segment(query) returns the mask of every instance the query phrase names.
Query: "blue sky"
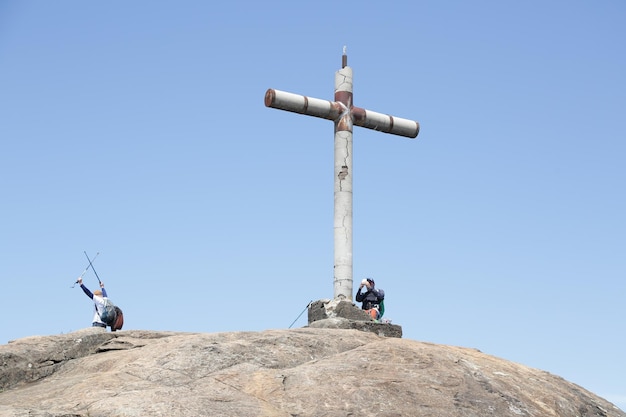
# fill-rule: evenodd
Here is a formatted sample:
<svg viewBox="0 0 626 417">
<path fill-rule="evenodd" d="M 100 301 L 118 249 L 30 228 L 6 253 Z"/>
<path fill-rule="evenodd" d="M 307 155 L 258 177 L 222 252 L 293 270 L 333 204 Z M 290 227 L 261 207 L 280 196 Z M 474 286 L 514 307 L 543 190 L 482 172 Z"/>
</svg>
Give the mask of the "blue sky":
<svg viewBox="0 0 626 417">
<path fill-rule="evenodd" d="M 406 339 L 469 347 L 561 376 L 626 409 L 626 362 L 623 358 L 626 280 L 625 163 L 626 56 L 624 52 L 626 5 L 623 1 L 477 1 L 308 2 L 118 1 L 0 1 L 0 144 L 2 317 L 0 343 L 27 336 L 67 333 L 91 325 L 91 304 L 78 287 L 70 288 L 87 263 L 83 251 L 98 257 L 94 264 L 110 295 L 125 311 L 125 329 L 212 332 L 287 328 L 311 301 L 333 296 L 333 123 L 264 107 L 264 91 L 270 88 L 331 100 L 344 44 L 354 73 L 354 105 L 421 122 L 421 133 L 415 141 L 356 127 L 354 131 L 354 280 L 372 276 L 387 295 L 386 316 L 402 327 Z M 94 290 L 98 281 L 90 271 L 84 281 Z M 293 326 L 307 325 L 304 313 Z"/>
</svg>

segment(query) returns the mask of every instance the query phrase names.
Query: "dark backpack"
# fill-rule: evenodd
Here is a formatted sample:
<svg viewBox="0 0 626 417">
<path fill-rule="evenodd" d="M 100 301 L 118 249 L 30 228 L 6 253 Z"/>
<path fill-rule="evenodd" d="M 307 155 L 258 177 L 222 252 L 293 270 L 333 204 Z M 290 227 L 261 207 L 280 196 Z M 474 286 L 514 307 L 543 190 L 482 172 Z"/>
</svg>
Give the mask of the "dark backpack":
<svg viewBox="0 0 626 417">
<path fill-rule="evenodd" d="M 110 324 L 111 330 L 112 332 L 123 329 L 122 328 L 124 323 L 124 319 L 122 310 L 117 306 L 115 306 L 115 310 L 116 316 L 115 320 L 111 326 Z"/>
<path fill-rule="evenodd" d="M 378 289 L 378 294 L 379 314 L 379 320 L 384 315 L 385 309 L 384 302 L 385 294 L 384 290 L 380 289 Z"/>
<path fill-rule="evenodd" d="M 99 315 L 100 318 L 106 325 L 111 326 L 115 323 L 117 313 L 116 312 L 116 306 L 111 300 L 107 298 L 103 298 L 104 303 L 101 314 L 100 312 Z"/>
</svg>

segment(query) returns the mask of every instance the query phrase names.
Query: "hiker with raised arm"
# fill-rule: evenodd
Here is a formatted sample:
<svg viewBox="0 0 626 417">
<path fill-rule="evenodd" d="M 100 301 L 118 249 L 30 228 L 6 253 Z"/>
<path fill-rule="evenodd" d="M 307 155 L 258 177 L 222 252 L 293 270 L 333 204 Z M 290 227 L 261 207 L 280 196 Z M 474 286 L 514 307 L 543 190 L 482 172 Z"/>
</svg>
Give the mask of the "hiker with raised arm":
<svg viewBox="0 0 626 417">
<path fill-rule="evenodd" d="M 104 311 L 105 303 L 105 298 L 107 298 L 106 290 L 104 287 L 104 283 L 100 282 L 100 290 L 96 290 L 92 293 L 83 283 L 82 277 L 79 277 L 77 281 L 84 293 L 90 298 L 94 301 L 94 305 L 95 311 L 92 323 L 92 327 L 97 327 L 106 328 L 107 324 L 103 321 L 101 317 Z"/>
<path fill-rule="evenodd" d="M 112 332 L 122 329 L 124 321 L 123 313 L 121 309 L 112 302 L 108 297 L 103 283 L 100 279 L 93 265 L 92 261 L 85 251 L 85 255 L 89 261 L 89 264 L 81 276 L 80 275 L 75 283 L 78 283 L 85 294 L 94 301 L 95 313 L 93 319 L 92 326 L 95 327 L 105 328 L 110 325 Z M 98 280 L 101 289 L 97 290 L 92 293 L 88 288 L 83 285 L 82 277 L 90 267 Z"/>
<path fill-rule="evenodd" d="M 362 302 L 362 309 L 366 311 L 373 320 L 379 320 L 384 313 L 384 290 L 375 288 L 375 281 L 371 278 L 365 278 L 361 283 L 356 294 L 356 302 Z M 363 292 L 364 287 L 367 289 Z"/>
</svg>

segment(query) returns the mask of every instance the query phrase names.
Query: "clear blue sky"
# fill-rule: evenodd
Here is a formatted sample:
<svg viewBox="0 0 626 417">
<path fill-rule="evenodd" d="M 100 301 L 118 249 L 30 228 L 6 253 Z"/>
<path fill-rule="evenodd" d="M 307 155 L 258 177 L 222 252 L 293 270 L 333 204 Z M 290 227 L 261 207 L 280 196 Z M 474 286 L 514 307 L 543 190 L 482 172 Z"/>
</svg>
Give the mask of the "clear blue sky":
<svg viewBox="0 0 626 417">
<path fill-rule="evenodd" d="M 626 409 L 625 315 L 626 271 L 626 136 L 623 129 L 626 112 L 626 4 L 622 1 L 482 1 L 310 2 L 106 1 L 0 1 L 0 141 L 2 321 L 0 343 L 28 336 L 66 333 L 90 326 L 91 304 L 78 287 L 70 288 L 87 263 L 83 251 L 98 258 L 94 264 L 112 299 L 126 312 L 126 329 L 212 332 L 287 328 L 311 301 L 333 296 L 333 123 L 264 107 L 263 96 L 268 87 L 333 100 L 334 72 L 340 69 L 343 45 L 354 73 L 354 101 L 357 106 L 421 122 L 419 139 L 412 140 L 359 128 L 354 129 L 354 280 L 372 276 L 387 293 L 386 316 L 401 326 L 407 339 L 469 347 L 561 376 Z M 94 290 L 98 281 L 90 271 L 84 281 Z M 293 327 L 306 326 L 305 312 Z"/>
</svg>

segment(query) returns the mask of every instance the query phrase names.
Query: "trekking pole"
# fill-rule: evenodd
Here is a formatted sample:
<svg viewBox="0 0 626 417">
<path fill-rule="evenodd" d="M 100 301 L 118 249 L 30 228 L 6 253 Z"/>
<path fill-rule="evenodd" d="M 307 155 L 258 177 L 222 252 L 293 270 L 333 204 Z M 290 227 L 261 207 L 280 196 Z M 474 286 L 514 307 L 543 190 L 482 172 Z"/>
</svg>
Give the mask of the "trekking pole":
<svg viewBox="0 0 626 417">
<path fill-rule="evenodd" d="M 308 309 L 312 302 L 312 299 L 307 305 L 305 308 L 291 324 L 288 328 L 289 329 L 291 328 L 304 312 L 305 311 Z"/>
<path fill-rule="evenodd" d="M 88 255 L 87 255 L 86 251 L 84 251 L 85 255 L 89 261 L 89 264 L 97 278 L 100 284 L 101 284 L 101 281 L 99 277 L 92 264 L 92 261 L 90 260 Z M 95 261 L 95 256 L 94 259 Z"/>
<path fill-rule="evenodd" d="M 90 266 L 92 266 L 90 261 L 90 263 L 81 274 L 74 284 L 74 285 L 71 286 L 71 288 L 74 288 L 75 286 L 79 281 L 79 279 L 82 279 L 85 274 L 88 270 Z M 93 259 L 94 262 L 95 260 L 99 254 L 99 252 L 97 252 L 97 253 Z"/>
</svg>

